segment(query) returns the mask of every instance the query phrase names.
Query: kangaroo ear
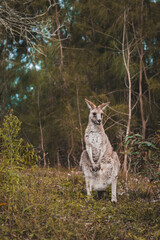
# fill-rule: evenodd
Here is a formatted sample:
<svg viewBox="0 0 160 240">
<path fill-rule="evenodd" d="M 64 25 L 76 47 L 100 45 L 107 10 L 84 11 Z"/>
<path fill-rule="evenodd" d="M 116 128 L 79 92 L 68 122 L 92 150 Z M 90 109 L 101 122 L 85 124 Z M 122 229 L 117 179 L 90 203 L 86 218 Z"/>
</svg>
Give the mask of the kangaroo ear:
<svg viewBox="0 0 160 240">
<path fill-rule="evenodd" d="M 96 106 L 95 104 L 94 104 L 90 101 L 86 99 L 85 100 L 85 101 L 89 109 L 91 110 L 97 107 Z"/>
<path fill-rule="evenodd" d="M 103 112 L 104 109 L 105 111 L 105 108 L 111 103 L 109 102 L 105 103 L 103 103 L 97 107 L 100 108 L 101 108 Z"/>
</svg>

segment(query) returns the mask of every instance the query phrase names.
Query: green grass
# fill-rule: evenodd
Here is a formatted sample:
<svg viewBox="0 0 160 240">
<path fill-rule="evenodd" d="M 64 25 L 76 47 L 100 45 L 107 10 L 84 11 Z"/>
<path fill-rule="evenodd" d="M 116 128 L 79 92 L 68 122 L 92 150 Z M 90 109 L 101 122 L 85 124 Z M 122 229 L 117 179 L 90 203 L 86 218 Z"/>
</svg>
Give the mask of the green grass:
<svg viewBox="0 0 160 240">
<path fill-rule="evenodd" d="M 159 228 L 160 216 L 160 204 L 158 200 L 159 195 L 158 182 L 150 184 L 145 177 L 130 176 L 127 186 L 120 176 L 118 184 L 118 203 L 115 205 L 110 202 L 110 188 L 107 189 L 105 196 L 100 200 L 94 192 L 92 198 L 87 198 L 86 193 L 84 180 L 81 172 L 75 170 L 69 171 L 62 169 L 59 171 L 56 169 L 42 169 L 37 167 L 35 168 L 12 172 L 11 180 L 5 183 L 1 184 L 0 203 L 0 240 L 19 240 L 17 239 L 28 240 L 34 239 L 43 240 L 55 239 L 72 240 L 87 240 L 91 239 L 100 240 L 121 239 L 156 240 L 160 239 L 160 232 Z M 1 204 L 6 203 L 6 205 Z"/>
</svg>

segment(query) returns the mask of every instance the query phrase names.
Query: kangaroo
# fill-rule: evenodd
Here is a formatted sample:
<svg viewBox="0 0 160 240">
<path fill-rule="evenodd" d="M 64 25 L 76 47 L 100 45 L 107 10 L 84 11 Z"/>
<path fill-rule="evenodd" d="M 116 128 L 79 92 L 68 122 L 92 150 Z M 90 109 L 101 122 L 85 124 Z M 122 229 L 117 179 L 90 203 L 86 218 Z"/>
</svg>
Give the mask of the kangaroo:
<svg viewBox="0 0 160 240">
<path fill-rule="evenodd" d="M 111 202 L 117 202 L 116 191 L 118 174 L 120 167 L 120 162 L 117 153 L 113 151 L 111 144 L 104 130 L 102 123 L 103 116 L 105 108 L 109 105 L 109 102 L 103 103 L 97 107 L 89 100 L 85 99 L 85 101 L 90 110 L 89 119 L 87 127 L 85 131 L 85 139 L 86 149 L 82 152 L 80 160 L 80 165 L 82 169 L 85 179 L 86 185 L 87 195 L 91 195 L 92 190 L 95 191 L 103 191 L 111 184 Z"/>
</svg>

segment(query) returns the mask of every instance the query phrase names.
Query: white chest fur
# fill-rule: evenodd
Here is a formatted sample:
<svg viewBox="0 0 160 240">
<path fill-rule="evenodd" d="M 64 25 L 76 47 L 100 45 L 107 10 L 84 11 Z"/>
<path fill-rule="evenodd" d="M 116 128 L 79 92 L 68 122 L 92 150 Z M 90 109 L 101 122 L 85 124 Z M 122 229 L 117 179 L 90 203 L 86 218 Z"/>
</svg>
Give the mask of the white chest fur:
<svg viewBox="0 0 160 240">
<path fill-rule="evenodd" d="M 102 143 L 102 137 L 99 133 L 95 132 L 91 132 L 89 136 L 88 135 L 88 140 L 91 145 L 96 148 L 99 148 Z"/>
</svg>

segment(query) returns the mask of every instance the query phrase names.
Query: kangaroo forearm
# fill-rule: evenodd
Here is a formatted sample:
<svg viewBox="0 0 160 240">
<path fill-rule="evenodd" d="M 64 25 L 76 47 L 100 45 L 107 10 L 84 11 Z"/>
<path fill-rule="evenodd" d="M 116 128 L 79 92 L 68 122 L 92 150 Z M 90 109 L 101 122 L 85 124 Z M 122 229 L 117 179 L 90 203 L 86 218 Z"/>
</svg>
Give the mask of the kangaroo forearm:
<svg viewBox="0 0 160 240">
<path fill-rule="evenodd" d="M 104 155 L 106 150 L 106 146 L 101 150 L 99 158 L 97 162 L 99 165 Z"/>
<path fill-rule="evenodd" d="M 86 149 L 91 163 L 92 163 L 93 166 L 94 163 L 92 153 L 92 149 L 89 147 Z"/>
</svg>

